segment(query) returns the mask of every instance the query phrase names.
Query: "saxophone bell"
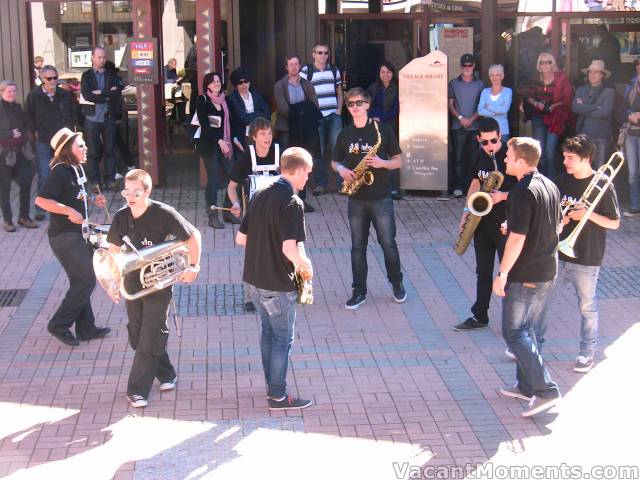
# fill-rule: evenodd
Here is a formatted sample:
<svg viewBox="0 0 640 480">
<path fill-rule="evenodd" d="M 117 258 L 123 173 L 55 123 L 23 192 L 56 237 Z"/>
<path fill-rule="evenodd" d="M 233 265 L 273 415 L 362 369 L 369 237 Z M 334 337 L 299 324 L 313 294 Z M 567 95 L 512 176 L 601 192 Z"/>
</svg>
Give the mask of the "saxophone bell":
<svg viewBox="0 0 640 480">
<path fill-rule="evenodd" d="M 485 216 L 490 212 L 493 206 L 493 202 L 489 193 L 480 191 L 478 191 L 469 196 L 467 203 L 467 207 L 471 213 L 479 217 Z"/>
<path fill-rule="evenodd" d="M 372 185 L 374 182 L 374 176 L 372 172 L 370 171 L 366 171 L 364 174 L 363 178 L 364 184 L 366 184 L 368 186 Z"/>
</svg>

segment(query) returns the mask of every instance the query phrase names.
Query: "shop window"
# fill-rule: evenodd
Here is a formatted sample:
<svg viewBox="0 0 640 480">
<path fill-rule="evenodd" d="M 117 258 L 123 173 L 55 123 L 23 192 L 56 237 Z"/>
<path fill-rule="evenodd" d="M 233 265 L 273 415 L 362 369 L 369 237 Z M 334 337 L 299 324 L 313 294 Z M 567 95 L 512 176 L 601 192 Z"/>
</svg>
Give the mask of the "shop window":
<svg viewBox="0 0 640 480">
<path fill-rule="evenodd" d="M 539 12 L 551 12 L 553 8 L 553 0 L 497 0 L 498 9 L 503 12 L 522 13 L 530 12 L 534 13 Z M 584 0 L 556 0 L 557 2 L 564 1 L 582 2 Z"/>
</svg>

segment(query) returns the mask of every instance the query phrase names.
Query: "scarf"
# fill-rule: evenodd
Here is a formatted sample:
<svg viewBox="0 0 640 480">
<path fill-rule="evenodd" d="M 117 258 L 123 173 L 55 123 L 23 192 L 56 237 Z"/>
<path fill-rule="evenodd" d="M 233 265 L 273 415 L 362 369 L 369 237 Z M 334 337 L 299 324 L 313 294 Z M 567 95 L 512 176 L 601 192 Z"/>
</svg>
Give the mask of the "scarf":
<svg viewBox="0 0 640 480">
<path fill-rule="evenodd" d="M 228 107 L 225 98 L 224 92 L 220 92 L 220 93 L 217 97 L 207 93 L 207 97 L 216 105 L 222 106 L 224 113 L 223 138 L 223 140 L 230 143 L 231 142 L 230 131 L 230 124 Z M 231 147 L 229 153 L 226 155 L 228 159 L 233 153 L 233 149 Z"/>
</svg>

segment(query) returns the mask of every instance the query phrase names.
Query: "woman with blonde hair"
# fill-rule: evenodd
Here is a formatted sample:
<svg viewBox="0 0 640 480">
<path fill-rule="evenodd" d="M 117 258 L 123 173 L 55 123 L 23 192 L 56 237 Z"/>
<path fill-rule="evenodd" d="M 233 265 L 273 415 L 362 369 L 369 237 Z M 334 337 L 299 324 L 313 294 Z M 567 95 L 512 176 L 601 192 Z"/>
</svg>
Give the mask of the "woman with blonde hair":
<svg viewBox="0 0 640 480">
<path fill-rule="evenodd" d="M 556 60 L 553 55 L 547 52 L 543 52 L 539 55 L 537 63 L 538 76 L 529 94 L 519 108 L 532 120 L 532 136 L 540 142 L 542 150 L 542 154 L 539 164 L 539 170 L 549 178 L 554 178 L 556 174 L 556 161 L 559 139 L 564 133 L 567 126 L 572 120 L 571 108 L 574 90 L 567 75 L 558 68 Z"/>
</svg>

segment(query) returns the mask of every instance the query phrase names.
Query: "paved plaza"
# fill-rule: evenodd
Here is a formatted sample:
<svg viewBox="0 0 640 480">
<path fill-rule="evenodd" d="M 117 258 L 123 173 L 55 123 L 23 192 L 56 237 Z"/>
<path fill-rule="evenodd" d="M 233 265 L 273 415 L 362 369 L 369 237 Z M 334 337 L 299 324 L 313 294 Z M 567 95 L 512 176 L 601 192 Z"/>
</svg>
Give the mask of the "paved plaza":
<svg viewBox="0 0 640 480">
<path fill-rule="evenodd" d="M 268 412 L 259 348 L 258 317 L 243 312 L 241 279 L 244 250 L 234 245 L 235 227 L 216 231 L 207 227 L 203 191 L 199 189 L 194 159 L 174 160 L 167 188 L 157 189 L 151 197 L 174 206 L 203 232 L 202 270 L 195 284 L 175 287 L 182 337 L 172 332 L 168 351 L 178 371 L 178 389 L 161 393 L 155 384 L 147 409 L 132 409 L 125 398 L 127 378 L 133 355 L 127 344 L 125 307 L 113 304 L 98 286 L 92 298 L 98 325 L 112 327 L 111 336 L 70 348 L 47 334 L 46 323 L 67 289 L 67 279 L 49 248 L 45 227 L 0 234 L 0 289 L 18 289 L 12 302 L 0 309 L 0 477 L 15 479 L 361 479 L 470 478 L 496 478 L 570 478 L 640 478 L 637 351 L 640 345 L 640 219 L 623 219 L 621 229 L 610 234 L 599 290 L 601 313 L 598 364 L 588 375 L 572 372 L 578 348 L 579 318 L 574 291 L 565 288 L 554 298 L 543 356 L 565 399 L 559 406 L 530 420 L 519 416 L 525 403 L 500 397 L 496 390 L 515 381 L 515 364 L 505 356 L 500 330 L 500 299 L 492 297 L 490 328 L 471 332 L 454 332 L 452 326 L 467 317 L 475 294 L 475 262 L 472 248 L 461 258 L 452 249 L 464 200 L 440 202 L 429 196 L 413 196 L 395 203 L 399 246 L 408 297 L 406 304 L 394 304 L 375 233 L 370 236 L 368 302 L 353 312 L 343 307 L 351 292 L 350 242 L 345 197 L 333 194 L 309 198 L 317 211 L 307 215 L 308 249 L 314 265 L 314 305 L 299 308 L 288 382 L 290 391 L 315 402 L 303 412 Z M 119 194 L 109 194 L 111 213 L 124 203 Z M 93 210 L 92 221 L 105 222 L 105 211 Z M 541 476 L 533 466 L 549 466 Z"/>
</svg>

